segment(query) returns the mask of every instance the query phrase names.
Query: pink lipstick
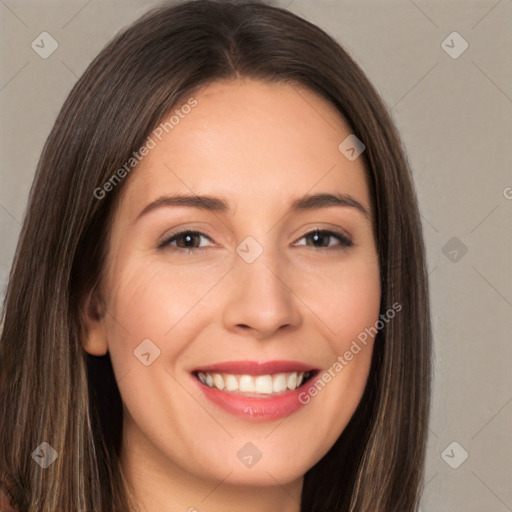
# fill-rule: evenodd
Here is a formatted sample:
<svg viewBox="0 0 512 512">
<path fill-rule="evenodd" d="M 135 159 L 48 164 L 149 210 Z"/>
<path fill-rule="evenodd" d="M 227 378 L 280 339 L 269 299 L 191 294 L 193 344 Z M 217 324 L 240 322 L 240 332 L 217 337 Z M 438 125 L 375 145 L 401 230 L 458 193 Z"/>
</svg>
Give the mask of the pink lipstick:
<svg viewBox="0 0 512 512">
<path fill-rule="evenodd" d="M 293 361 L 234 361 L 219 363 L 198 368 L 192 372 L 194 379 L 203 395 L 207 399 L 230 413 L 252 420 L 274 420 L 282 418 L 296 411 L 303 405 L 298 398 L 302 386 L 317 374 L 318 370 L 309 365 Z"/>
</svg>

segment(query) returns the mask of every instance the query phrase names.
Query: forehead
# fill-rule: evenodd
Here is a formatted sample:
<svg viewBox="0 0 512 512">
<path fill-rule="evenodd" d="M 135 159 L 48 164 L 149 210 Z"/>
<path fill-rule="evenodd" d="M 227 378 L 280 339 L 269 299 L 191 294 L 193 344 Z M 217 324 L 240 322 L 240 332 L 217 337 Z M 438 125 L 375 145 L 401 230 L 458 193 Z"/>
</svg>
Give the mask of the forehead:
<svg viewBox="0 0 512 512">
<path fill-rule="evenodd" d="M 210 84 L 178 103 L 164 119 L 163 123 L 173 117 L 173 123 L 161 124 L 157 135 L 151 134 L 154 146 L 133 171 L 123 195 L 124 208 L 134 214 L 150 201 L 163 194 L 172 192 L 222 195 L 239 207 L 275 203 L 282 205 L 286 197 L 292 198 L 308 193 L 337 189 L 340 193 L 355 195 L 369 206 L 369 199 L 364 166 L 361 157 L 351 162 L 340 153 L 338 146 L 351 132 L 350 128 L 328 101 L 305 87 L 288 83 L 251 80 L 235 80 Z M 194 108 L 181 108 L 190 102 L 191 96 L 195 101 Z"/>
</svg>

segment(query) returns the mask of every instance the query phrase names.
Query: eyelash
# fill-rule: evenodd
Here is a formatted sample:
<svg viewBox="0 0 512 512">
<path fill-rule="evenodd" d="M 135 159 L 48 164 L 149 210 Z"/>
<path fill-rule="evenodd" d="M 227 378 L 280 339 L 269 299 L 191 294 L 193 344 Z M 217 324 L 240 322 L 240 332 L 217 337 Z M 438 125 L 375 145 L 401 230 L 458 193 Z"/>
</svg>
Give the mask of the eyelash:
<svg viewBox="0 0 512 512">
<path fill-rule="evenodd" d="M 337 239 L 341 243 L 337 246 L 333 247 L 338 250 L 345 248 L 352 247 L 353 243 L 347 236 L 340 232 L 323 229 L 315 229 L 304 234 L 301 239 L 309 236 L 318 235 L 326 235 Z M 202 236 L 211 241 L 211 238 L 207 235 L 201 232 L 192 230 L 186 230 L 173 234 L 164 240 L 159 244 L 158 248 L 163 248 L 172 245 L 170 244 L 184 235 Z M 187 251 L 188 254 L 205 249 L 205 247 L 185 248 L 180 248 L 174 245 L 173 250 L 182 250 Z M 317 249 L 334 249 L 330 245 L 326 247 L 317 247 Z"/>
</svg>

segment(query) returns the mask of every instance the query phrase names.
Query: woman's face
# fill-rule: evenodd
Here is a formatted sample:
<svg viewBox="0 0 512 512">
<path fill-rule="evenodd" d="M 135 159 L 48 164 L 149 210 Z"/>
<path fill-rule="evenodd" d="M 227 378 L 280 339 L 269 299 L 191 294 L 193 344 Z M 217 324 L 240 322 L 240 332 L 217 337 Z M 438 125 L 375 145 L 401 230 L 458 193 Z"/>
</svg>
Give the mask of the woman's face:
<svg viewBox="0 0 512 512">
<path fill-rule="evenodd" d="M 124 406 L 123 461 L 141 480 L 151 473 L 153 485 L 166 485 L 168 475 L 184 489 L 192 482 L 205 482 L 205 491 L 218 485 L 285 486 L 297 494 L 302 476 L 330 449 L 353 415 L 366 385 L 372 352 L 372 338 L 355 354 L 353 340 L 379 320 L 380 283 L 369 190 L 362 159 L 348 160 L 337 147 L 352 132 L 327 101 L 306 89 L 281 83 L 239 80 L 212 84 L 194 95 L 197 105 L 180 111 L 179 121 L 152 135 L 155 145 L 130 174 L 113 222 L 100 294 L 99 318 L 89 311 L 86 350 L 96 355 L 109 351 Z"/>
</svg>

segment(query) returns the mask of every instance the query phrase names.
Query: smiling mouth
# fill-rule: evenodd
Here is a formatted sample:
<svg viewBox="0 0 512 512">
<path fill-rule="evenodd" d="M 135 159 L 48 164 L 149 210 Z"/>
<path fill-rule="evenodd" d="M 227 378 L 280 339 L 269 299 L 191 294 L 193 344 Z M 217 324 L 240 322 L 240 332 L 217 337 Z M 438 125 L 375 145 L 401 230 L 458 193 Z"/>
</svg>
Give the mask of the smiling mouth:
<svg viewBox="0 0 512 512">
<path fill-rule="evenodd" d="M 297 371 L 258 375 L 223 373 L 200 371 L 193 372 L 193 375 L 203 384 L 207 387 L 230 393 L 256 398 L 270 398 L 294 391 L 303 386 L 313 377 L 319 372 L 316 370 L 308 371 Z"/>
</svg>

